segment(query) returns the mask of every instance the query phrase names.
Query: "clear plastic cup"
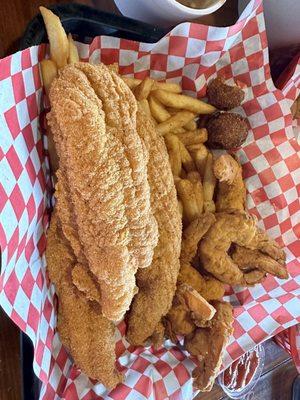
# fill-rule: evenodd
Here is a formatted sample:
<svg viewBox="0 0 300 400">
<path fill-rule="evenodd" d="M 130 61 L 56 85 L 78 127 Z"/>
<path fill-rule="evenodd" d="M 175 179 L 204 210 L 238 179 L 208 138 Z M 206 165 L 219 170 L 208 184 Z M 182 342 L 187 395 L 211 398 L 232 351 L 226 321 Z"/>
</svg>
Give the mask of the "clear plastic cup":
<svg viewBox="0 0 300 400">
<path fill-rule="evenodd" d="M 227 396 L 232 399 L 254 400 L 254 394 L 253 390 L 261 375 L 263 371 L 265 357 L 265 353 L 264 349 L 262 345 L 258 345 L 252 350 L 247 353 L 251 353 L 256 351 L 258 358 L 258 365 L 253 375 L 248 384 L 241 388 L 237 390 L 233 390 L 229 388 L 225 385 L 224 380 L 224 371 L 218 376 L 217 381 L 219 385 L 220 385 Z"/>
</svg>

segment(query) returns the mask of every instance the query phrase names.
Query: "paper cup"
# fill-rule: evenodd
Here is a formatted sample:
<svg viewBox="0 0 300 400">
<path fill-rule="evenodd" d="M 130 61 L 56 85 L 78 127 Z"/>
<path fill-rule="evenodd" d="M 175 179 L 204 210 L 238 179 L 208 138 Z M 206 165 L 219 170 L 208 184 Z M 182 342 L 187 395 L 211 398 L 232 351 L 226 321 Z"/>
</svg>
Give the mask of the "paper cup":
<svg viewBox="0 0 300 400">
<path fill-rule="evenodd" d="M 115 3 L 121 13 L 125 16 L 138 20 L 156 25 L 164 26 L 168 26 L 198 18 L 212 13 L 221 7 L 227 0 L 219 0 L 203 1 L 203 8 L 194 9 L 185 6 L 175 0 L 115 0 Z"/>
</svg>

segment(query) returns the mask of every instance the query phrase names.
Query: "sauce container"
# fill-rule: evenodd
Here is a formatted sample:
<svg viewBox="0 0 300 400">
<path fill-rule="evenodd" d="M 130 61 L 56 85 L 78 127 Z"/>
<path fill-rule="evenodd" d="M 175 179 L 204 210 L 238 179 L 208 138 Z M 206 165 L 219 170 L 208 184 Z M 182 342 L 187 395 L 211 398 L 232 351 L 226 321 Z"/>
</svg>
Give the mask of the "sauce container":
<svg viewBox="0 0 300 400">
<path fill-rule="evenodd" d="M 265 355 L 264 349 L 260 344 L 252 350 L 243 355 L 224 371 L 219 375 L 217 381 L 218 383 L 229 398 L 234 399 L 240 399 L 247 400 L 254 399 L 253 394 L 253 389 L 258 381 L 263 371 Z"/>
<path fill-rule="evenodd" d="M 184 5 L 175 0 L 115 0 L 115 3 L 121 13 L 125 16 L 141 21 L 160 26 L 170 26 L 181 22 L 188 21 L 213 13 L 221 7 L 227 0 L 203 0 L 203 4 L 202 8 L 191 8 Z"/>
</svg>

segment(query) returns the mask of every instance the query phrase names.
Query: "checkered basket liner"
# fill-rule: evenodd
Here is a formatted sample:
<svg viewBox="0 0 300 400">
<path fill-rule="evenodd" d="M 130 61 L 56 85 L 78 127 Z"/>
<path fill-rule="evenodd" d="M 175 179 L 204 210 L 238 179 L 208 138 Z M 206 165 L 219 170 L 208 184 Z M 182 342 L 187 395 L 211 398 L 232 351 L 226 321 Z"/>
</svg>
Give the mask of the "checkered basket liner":
<svg viewBox="0 0 300 400">
<path fill-rule="evenodd" d="M 261 284 L 251 288 L 232 287 L 226 297 L 234 306 L 234 332 L 223 359 L 224 367 L 257 344 L 300 322 L 300 271 L 299 255 L 300 217 L 299 194 L 300 174 L 299 147 L 295 138 L 289 104 L 300 92 L 300 62 L 288 84 L 290 90 L 276 90 L 270 75 L 267 44 L 261 0 L 252 0 L 234 26 L 223 28 L 208 27 L 193 23 L 180 24 L 156 44 L 139 43 L 112 37 L 96 37 L 90 45 L 78 43 L 81 59 L 106 63 L 119 62 L 121 74 L 143 78 L 149 75 L 153 78 L 180 83 L 187 94 L 205 96 L 206 82 L 217 75 L 223 75 L 230 84 L 235 79 L 243 83 L 246 93 L 245 102 L 236 111 L 248 117 L 251 128 L 247 141 L 237 153 L 243 167 L 248 192 L 247 201 L 249 210 L 258 216 L 259 225 L 286 247 L 290 279 L 283 281 L 270 276 Z M 0 243 L 2 254 L 2 272 L 0 278 L 0 304 L 13 321 L 30 337 L 34 345 L 34 371 L 42 382 L 40 400 L 65 399 L 69 400 L 108 399 L 122 400 L 163 399 L 192 399 L 194 394 L 191 377 L 195 362 L 188 354 L 168 341 L 158 350 L 130 346 L 124 337 L 126 327 L 124 321 L 118 325 L 116 349 L 118 370 L 125 372 L 125 382 L 109 392 L 100 384 L 91 380 L 77 369 L 61 344 L 56 328 L 55 291 L 48 279 L 44 254 L 50 202 L 50 179 L 46 140 L 42 136 L 44 115 L 39 65 L 47 50 L 45 44 L 19 52 L 0 61 Z"/>
</svg>

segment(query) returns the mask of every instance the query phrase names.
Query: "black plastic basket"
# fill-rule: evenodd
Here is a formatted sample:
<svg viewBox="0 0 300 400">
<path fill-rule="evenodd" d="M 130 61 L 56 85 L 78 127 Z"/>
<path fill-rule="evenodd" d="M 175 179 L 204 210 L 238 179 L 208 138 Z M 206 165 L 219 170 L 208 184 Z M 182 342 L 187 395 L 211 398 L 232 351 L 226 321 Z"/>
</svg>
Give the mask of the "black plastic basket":
<svg viewBox="0 0 300 400">
<path fill-rule="evenodd" d="M 154 26 L 124 17 L 100 11 L 84 5 L 76 4 L 63 4 L 61 5 L 51 6 L 47 7 L 52 10 L 55 14 L 59 16 L 66 32 L 71 33 L 74 38 L 80 42 L 89 43 L 95 36 L 104 35 L 145 42 L 152 43 L 156 42 L 167 33 L 166 31 Z M 37 400 L 39 397 L 40 383 L 33 371 L 32 365 L 33 361 L 33 347 L 31 341 L 25 334 L 21 333 L 20 341 L 21 347 L 22 396 L 23 400 Z M 20 50 L 49 41 L 48 40 L 44 24 L 41 16 L 39 13 L 28 25 L 24 35 L 21 39 L 20 46 Z"/>
<path fill-rule="evenodd" d="M 64 28 L 67 33 L 71 32 L 76 40 L 87 43 L 95 36 L 104 35 L 111 36 L 150 43 L 157 41 L 168 32 L 157 27 L 128 18 L 108 13 L 94 9 L 84 5 L 76 4 L 60 4 L 62 5 L 51 6 L 47 7 L 59 16 Z M 40 44 L 48 41 L 45 28 L 41 14 L 38 14 L 28 25 L 24 35 L 21 40 L 20 45 L 21 50 L 31 46 Z"/>
</svg>

